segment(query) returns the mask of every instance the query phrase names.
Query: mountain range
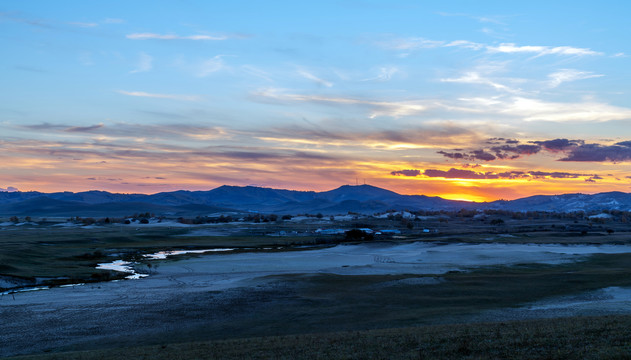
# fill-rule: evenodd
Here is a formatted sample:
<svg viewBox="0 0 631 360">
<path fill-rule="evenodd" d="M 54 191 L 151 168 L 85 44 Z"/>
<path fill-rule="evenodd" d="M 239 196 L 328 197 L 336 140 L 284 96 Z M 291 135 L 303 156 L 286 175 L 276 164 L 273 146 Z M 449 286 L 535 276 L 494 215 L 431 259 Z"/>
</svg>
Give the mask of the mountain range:
<svg viewBox="0 0 631 360">
<path fill-rule="evenodd" d="M 323 192 L 286 190 L 249 186 L 229 186 L 225 185 L 208 191 L 178 191 L 153 194 L 124 194 L 101 191 L 43 193 L 39 192 L 0 192 L 0 216 L 78 216 L 85 217 L 108 216 L 117 217 L 148 212 L 158 215 L 177 216 L 206 215 L 215 213 L 238 212 L 252 212 L 286 214 L 345 214 L 349 212 L 371 214 L 393 210 L 439 210 L 456 211 L 461 209 L 476 210 L 493 209 L 515 211 L 544 211 L 561 212 L 611 210 L 631 211 L 631 193 L 611 192 L 589 195 L 584 194 L 540 195 L 510 201 L 476 202 L 457 201 L 421 195 L 403 195 L 370 185 L 345 185 L 333 190 Z"/>
</svg>

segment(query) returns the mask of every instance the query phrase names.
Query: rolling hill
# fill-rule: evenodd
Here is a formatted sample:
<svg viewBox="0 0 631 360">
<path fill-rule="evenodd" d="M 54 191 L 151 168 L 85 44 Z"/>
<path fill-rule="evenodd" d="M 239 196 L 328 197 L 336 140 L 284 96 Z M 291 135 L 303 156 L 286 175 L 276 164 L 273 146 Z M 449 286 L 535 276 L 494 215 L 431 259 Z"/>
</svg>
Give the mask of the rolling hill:
<svg viewBox="0 0 631 360">
<path fill-rule="evenodd" d="M 0 192 L 0 216 L 122 216 L 147 212 L 164 215 L 177 216 L 206 215 L 221 212 L 253 212 L 287 214 L 312 213 L 333 214 L 345 214 L 349 212 L 369 214 L 391 210 L 441 210 L 456 211 L 462 209 L 472 209 L 477 210 L 492 209 L 514 211 L 539 211 L 562 212 L 612 210 L 631 211 L 631 194 L 619 192 L 610 192 L 591 195 L 582 194 L 540 195 L 509 201 L 503 200 L 485 203 L 479 203 L 449 200 L 421 195 L 402 195 L 392 191 L 368 185 L 345 185 L 333 190 L 321 192 L 309 191 L 298 191 L 247 186 L 231 186 L 226 185 L 207 191 L 178 191 L 153 194 L 121 194 L 102 191 L 41 193 L 37 192 Z"/>
</svg>

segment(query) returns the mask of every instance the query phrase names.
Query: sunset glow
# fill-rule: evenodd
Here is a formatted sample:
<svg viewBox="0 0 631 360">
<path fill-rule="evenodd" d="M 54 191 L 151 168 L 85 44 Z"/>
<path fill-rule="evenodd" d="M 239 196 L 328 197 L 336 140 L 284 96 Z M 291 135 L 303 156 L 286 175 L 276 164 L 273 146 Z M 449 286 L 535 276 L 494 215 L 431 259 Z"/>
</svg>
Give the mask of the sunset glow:
<svg viewBox="0 0 631 360">
<path fill-rule="evenodd" d="M 630 27 L 626 18 L 631 6 L 619 0 L 601 4 L 535 1 L 512 3 L 458 1 L 344 2 L 187 2 L 111 1 L 98 3 L 27 1 L 0 5 L 0 31 L 3 50 L 0 113 L 0 188 L 42 192 L 100 190 L 129 193 L 152 193 L 177 190 L 207 190 L 226 184 L 323 191 L 347 184 L 366 183 L 404 194 L 420 194 L 467 201 L 509 200 L 537 194 L 590 193 L 631 190 Z M 161 10 L 147 17 L 146 8 L 156 6 Z"/>
</svg>

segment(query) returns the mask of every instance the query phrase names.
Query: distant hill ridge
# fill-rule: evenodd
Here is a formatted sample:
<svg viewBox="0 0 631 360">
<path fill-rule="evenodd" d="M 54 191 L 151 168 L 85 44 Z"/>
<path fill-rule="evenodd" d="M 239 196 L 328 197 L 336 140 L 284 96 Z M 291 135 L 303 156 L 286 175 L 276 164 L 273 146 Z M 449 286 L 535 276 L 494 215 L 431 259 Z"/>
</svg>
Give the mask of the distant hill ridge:
<svg viewBox="0 0 631 360">
<path fill-rule="evenodd" d="M 101 191 L 43 193 L 39 192 L 0 192 L 0 215 L 61 216 L 124 216 L 139 212 L 148 212 L 167 215 L 205 215 L 210 213 L 231 211 L 293 214 L 304 213 L 343 214 L 350 212 L 370 214 L 391 210 L 430 210 L 493 209 L 515 211 L 548 211 L 561 212 L 611 210 L 631 211 L 631 193 L 609 192 L 590 195 L 582 194 L 538 195 L 510 201 L 503 200 L 479 203 L 450 200 L 422 195 L 402 195 L 389 190 L 369 185 L 345 185 L 333 190 L 320 192 L 278 189 L 250 186 L 233 186 L 225 185 L 208 191 L 191 191 L 183 190 L 153 194 L 124 194 Z"/>
</svg>

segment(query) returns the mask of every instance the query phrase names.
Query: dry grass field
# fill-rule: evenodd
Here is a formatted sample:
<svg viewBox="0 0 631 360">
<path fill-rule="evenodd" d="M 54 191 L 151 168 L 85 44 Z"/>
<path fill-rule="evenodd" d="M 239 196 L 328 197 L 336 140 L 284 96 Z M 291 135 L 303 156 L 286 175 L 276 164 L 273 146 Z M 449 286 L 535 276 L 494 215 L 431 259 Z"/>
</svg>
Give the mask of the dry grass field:
<svg viewBox="0 0 631 360">
<path fill-rule="evenodd" d="M 0 307 L 0 316 L 16 327 L 33 333 L 35 341 L 42 341 L 36 336 L 57 338 L 70 328 L 80 340 L 82 331 L 90 331 L 93 336 L 64 347 L 62 340 L 50 344 L 34 344 L 31 351 L 7 351 L 4 355 L 33 354 L 22 359 L 113 359 L 121 357 L 155 359 L 233 359 L 256 358 L 294 359 L 417 359 L 496 358 L 500 359 L 631 358 L 631 315 L 592 311 L 588 313 L 543 311 L 527 316 L 519 309 L 543 299 L 589 293 L 602 288 L 631 286 L 631 253 L 587 255 L 579 261 L 556 264 L 524 264 L 484 266 L 437 275 L 402 274 L 394 275 L 281 274 L 264 278 L 268 284 L 281 284 L 276 287 L 255 289 L 243 288 L 228 297 L 217 297 L 222 292 L 167 293 L 176 287 L 147 304 L 124 303 L 110 308 L 96 307 L 87 315 L 81 310 L 66 319 L 42 305 L 42 315 L 34 315 L 26 308 L 14 305 L 6 294 Z M 376 229 L 400 229 L 400 236 L 377 239 L 392 243 L 424 241 L 440 244 L 458 243 L 555 244 L 631 244 L 631 234 L 626 223 L 582 224 L 588 231 L 576 231 L 574 220 L 545 219 L 540 221 L 507 219 L 501 226 L 455 217 L 447 221 L 443 219 L 425 220 L 410 227 L 389 219 L 363 219 L 348 221 L 323 220 L 291 223 L 207 225 L 186 227 L 172 226 L 113 225 L 90 227 L 57 227 L 46 224 L 21 228 L 5 227 L 0 232 L 0 275 L 59 284 L 87 281 L 96 282 L 119 277 L 118 273 L 94 269 L 95 264 L 119 258 L 140 260 L 142 254 L 171 249 L 235 248 L 247 251 L 294 251 L 333 245 L 344 237 L 324 237 L 313 232 L 319 228 L 369 227 Z M 103 333 L 101 318 L 120 322 L 111 336 Z M 175 260 L 162 260 L 163 267 L 179 264 L 182 259 L 195 259 L 199 255 L 185 255 Z M 124 341 L 125 331 L 136 321 L 143 321 L 144 327 L 129 333 L 132 337 Z M 7 329 L 0 339 L 14 338 Z M 49 327 L 50 321 L 58 323 L 58 328 Z M 174 278 L 173 287 L 182 285 Z"/>
</svg>

